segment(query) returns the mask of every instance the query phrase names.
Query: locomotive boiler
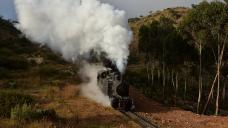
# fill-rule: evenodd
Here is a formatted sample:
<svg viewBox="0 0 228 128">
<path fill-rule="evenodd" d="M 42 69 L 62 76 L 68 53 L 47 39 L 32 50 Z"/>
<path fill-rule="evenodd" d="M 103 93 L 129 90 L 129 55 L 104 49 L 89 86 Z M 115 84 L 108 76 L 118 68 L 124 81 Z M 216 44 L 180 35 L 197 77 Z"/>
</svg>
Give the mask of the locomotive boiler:
<svg viewBox="0 0 228 128">
<path fill-rule="evenodd" d="M 115 109 L 120 110 L 130 111 L 134 110 L 135 106 L 134 105 L 133 98 L 132 100 L 129 96 L 129 84 L 125 81 L 124 81 L 122 76 L 120 72 L 114 68 L 107 68 L 98 72 L 97 79 L 98 86 L 99 86 L 103 93 L 109 96 L 111 102 L 111 106 Z"/>
</svg>

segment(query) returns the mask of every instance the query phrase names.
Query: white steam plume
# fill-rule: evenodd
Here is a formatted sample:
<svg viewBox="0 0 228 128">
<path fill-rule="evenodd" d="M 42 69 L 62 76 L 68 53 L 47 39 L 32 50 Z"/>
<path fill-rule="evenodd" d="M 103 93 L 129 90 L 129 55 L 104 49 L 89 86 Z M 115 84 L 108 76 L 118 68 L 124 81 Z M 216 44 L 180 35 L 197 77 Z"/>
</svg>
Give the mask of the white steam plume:
<svg viewBox="0 0 228 128">
<path fill-rule="evenodd" d="M 129 54 L 129 45 L 131 41 L 132 32 L 128 30 L 127 18 L 124 11 L 117 10 L 112 6 L 108 4 L 102 3 L 98 0 L 15 0 L 15 4 L 19 23 L 17 27 L 30 39 L 43 45 L 47 45 L 53 50 L 60 53 L 66 60 L 75 62 L 80 56 L 87 57 L 92 49 L 98 53 L 105 52 L 107 56 L 106 57 L 115 63 L 120 71 L 123 72 L 125 68 Z"/>
<path fill-rule="evenodd" d="M 97 85 L 97 72 L 102 69 L 105 68 L 99 65 L 84 64 L 84 66 L 79 72 L 81 76 L 84 76 L 84 81 L 86 82 L 82 84 L 81 89 L 82 94 L 91 99 L 103 105 L 104 106 L 110 106 L 110 102 L 109 97 L 102 93 L 102 92 L 98 86 Z"/>
</svg>

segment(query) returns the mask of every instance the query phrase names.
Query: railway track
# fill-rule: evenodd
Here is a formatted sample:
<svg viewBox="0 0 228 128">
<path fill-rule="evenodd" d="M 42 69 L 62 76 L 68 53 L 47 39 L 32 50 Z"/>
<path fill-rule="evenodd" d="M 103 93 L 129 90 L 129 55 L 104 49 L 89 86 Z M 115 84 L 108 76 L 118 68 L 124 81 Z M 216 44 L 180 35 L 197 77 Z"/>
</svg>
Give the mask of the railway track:
<svg viewBox="0 0 228 128">
<path fill-rule="evenodd" d="M 143 128 L 159 128 L 157 125 L 150 122 L 143 117 L 133 112 L 119 111 L 122 113 L 129 118 L 130 118 L 137 123 Z"/>
</svg>

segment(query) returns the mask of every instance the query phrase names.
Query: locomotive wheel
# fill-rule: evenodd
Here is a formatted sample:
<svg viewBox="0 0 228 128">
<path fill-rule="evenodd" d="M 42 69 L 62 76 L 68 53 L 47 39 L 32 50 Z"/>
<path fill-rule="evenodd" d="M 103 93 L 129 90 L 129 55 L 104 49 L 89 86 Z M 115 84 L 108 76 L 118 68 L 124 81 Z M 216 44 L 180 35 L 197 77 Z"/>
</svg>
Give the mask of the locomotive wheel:
<svg viewBox="0 0 228 128">
<path fill-rule="evenodd" d="M 117 98 L 113 98 L 115 99 L 111 100 L 111 105 L 114 109 L 118 109 L 119 100 Z"/>
<path fill-rule="evenodd" d="M 125 111 L 131 111 L 132 104 L 131 100 L 128 100 L 126 103 L 125 107 Z"/>
</svg>

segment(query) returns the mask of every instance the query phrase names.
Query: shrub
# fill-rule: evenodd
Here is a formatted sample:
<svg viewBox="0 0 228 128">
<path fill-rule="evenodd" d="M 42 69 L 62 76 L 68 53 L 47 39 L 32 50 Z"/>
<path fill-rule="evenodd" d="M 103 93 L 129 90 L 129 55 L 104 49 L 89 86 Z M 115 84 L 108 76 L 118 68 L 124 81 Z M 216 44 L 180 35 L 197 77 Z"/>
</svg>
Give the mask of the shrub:
<svg viewBox="0 0 228 128">
<path fill-rule="evenodd" d="M 11 57 L 5 56 L 0 55 L 0 66 L 5 68 L 8 69 L 13 70 L 17 70 L 21 69 L 19 70 L 24 70 L 29 68 L 29 65 L 27 61 L 24 57 L 16 56 Z"/>
<path fill-rule="evenodd" d="M 23 104 L 22 106 L 18 105 L 17 105 L 13 108 L 11 110 L 11 119 L 21 122 L 19 121 L 31 120 L 29 121 L 39 120 L 45 118 L 54 119 L 56 118 L 56 114 L 54 110 L 50 109 L 51 110 L 34 109 L 33 109 L 31 105 Z"/>
<path fill-rule="evenodd" d="M 39 73 L 41 76 L 46 77 L 54 76 L 58 74 L 59 74 L 59 72 L 57 68 L 53 66 L 49 65 L 42 65 L 40 68 Z"/>
<path fill-rule="evenodd" d="M 0 79 L 9 78 L 11 78 L 13 76 L 9 70 L 4 68 L 0 68 Z M 1 63 L 1 60 L 0 62 Z M 0 65 L 1 67 L 1 64 Z"/>
<path fill-rule="evenodd" d="M 8 90 L 1 90 L 0 93 L 0 117 L 10 117 L 11 109 L 13 108 L 17 105 L 23 106 L 21 105 L 25 104 L 30 105 L 34 104 L 34 101 L 32 97 L 28 95 L 22 94 L 16 91 Z"/>
<path fill-rule="evenodd" d="M 11 110 L 11 117 L 10 115 L 11 119 L 12 119 L 20 121 L 29 119 L 32 114 L 32 109 L 31 105 L 23 104 L 22 106 L 18 105 L 17 105 L 13 108 Z"/>
</svg>

